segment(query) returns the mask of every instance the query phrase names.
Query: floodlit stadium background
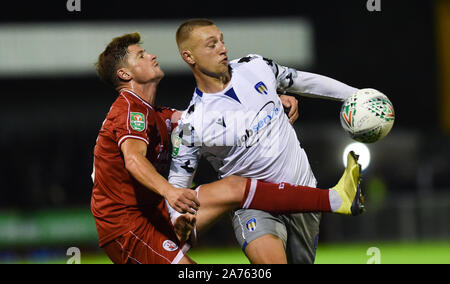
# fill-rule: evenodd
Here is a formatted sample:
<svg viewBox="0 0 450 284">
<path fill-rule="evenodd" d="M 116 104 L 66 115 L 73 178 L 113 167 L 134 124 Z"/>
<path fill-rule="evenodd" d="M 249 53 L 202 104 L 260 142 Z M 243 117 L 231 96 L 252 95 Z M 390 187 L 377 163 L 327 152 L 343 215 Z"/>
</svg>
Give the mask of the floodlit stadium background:
<svg viewBox="0 0 450 284">
<path fill-rule="evenodd" d="M 177 4 L 155 4 L 151 1 L 81 1 L 81 11 L 68 12 L 65 0 L 52 2 L 36 1 L 24 4 L 2 4 L 0 23 L 0 81 L 1 87 L 0 120 L 1 169 L 0 176 L 0 263 L 23 262 L 65 262 L 71 258 L 65 254 L 71 246 L 80 249 L 82 263 L 108 261 L 98 248 L 95 225 L 89 210 L 91 189 L 92 153 L 98 130 L 116 95 L 97 79 L 93 67 L 96 57 L 113 37 L 138 30 L 143 37 L 144 47 L 157 56 L 166 76 L 160 84 L 157 104 L 183 109 L 189 101 L 194 87 L 193 78 L 177 53 L 175 35 L 176 27 L 187 18 L 206 17 L 214 20 L 224 33 L 230 59 L 252 53 L 259 53 L 284 65 L 329 76 L 359 88 L 373 87 L 388 95 L 395 107 L 397 117 L 393 130 L 384 140 L 370 145 L 371 161 L 364 173 L 363 187 L 367 195 L 368 214 L 355 218 L 325 214 L 322 221 L 317 263 L 340 262 L 366 263 L 371 261 L 371 246 L 379 249 L 382 263 L 414 262 L 450 263 L 450 1 L 381 1 L 381 11 L 368 12 L 365 0 L 337 1 L 285 1 L 269 5 L 224 3 L 194 4 L 188 8 Z M 343 171 L 342 152 L 351 141 L 341 128 L 338 116 L 340 104 L 330 101 L 301 98 L 300 103 L 300 117 L 295 126 L 300 140 L 307 153 L 320 187 L 326 188 L 334 185 Z M 192 255 L 204 263 L 227 263 L 246 262 L 234 238 L 229 217 L 225 216 L 202 237 Z M 215 175 L 206 163 L 202 163 L 196 182 L 202 183 L 214 180 Z"/>
</svg>

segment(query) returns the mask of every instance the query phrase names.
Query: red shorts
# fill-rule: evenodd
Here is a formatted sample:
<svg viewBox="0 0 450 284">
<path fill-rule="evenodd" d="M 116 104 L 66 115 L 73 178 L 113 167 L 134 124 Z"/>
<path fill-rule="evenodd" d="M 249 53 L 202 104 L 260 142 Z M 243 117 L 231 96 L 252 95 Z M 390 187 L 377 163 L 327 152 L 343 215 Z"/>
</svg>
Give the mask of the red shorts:
<svg viewBox="0 0 450 284">
<path fill-rule="evenodd" d="M 174 232 L 169 220 L 163 223 L 160 222 L 155 225 L 146 220 L 145 222 L 140 222 L 139 226 L 108 243 L 103 247 L 106 253 L 113 262 L 117 264 L 175 264 L 179 262 L 191 247 L 190 244 L 179 241 Z"/>
</svg>

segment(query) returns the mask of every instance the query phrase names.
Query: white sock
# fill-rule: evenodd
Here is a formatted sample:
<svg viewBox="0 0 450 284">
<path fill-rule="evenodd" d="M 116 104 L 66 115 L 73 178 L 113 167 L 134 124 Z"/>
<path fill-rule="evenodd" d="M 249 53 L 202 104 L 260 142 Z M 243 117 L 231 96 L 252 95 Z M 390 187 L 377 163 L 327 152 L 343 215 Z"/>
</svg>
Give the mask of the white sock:
<svg viewBox="0 0 450 284">
<path fill-rule="evenodd" d="M 175 222 L 182 214 L 177 211 L 173 208 L 171 207 L 167 200 L 165 200 L 165 202 L 167 206 L 169 214 L 169 217 L 173 226 L 174 226 Z M 197 239 L 197 228 L 195 225 L 191 235 L 191 239 L 193 243 L 196 243 Z M 195 190 L 197 195 L 197 199 L 199 196 L 199 190 L 200 186 L 198 186 Z"/>
<path fill-rule="evenodd" d="M 252 202 L 256 191 L 257 185 L 257 180 L 255 179 L 251 179 L 251 182 L 248 195 L 246 201 L 245 201 L 243 206 L 241 207 L 244 209 L 248 209 L 248 208 Z"/>
<path fill-rule="evenodd" d="M 195 243 L 196 245 L 198 236 L 197 231 L 197 226 L 195 225 L 191 235 L 191 240 L 194 245 Z M 198 199 L 199 197 L 199 192 L 200 186 L 199 186 L 195 189 L 197 196 Z"/>
<path fill-rule="evenodd" d="M 342 204 L 342 200 L 338 192 L 337 191 L 333 189 L 329 189 L 329 195 L 330 207 L 332 212 L 336 212 L 341 206 Z"/>
<path fill-rule="evenodd" d="M 178 217 L 182 215 L 182 214 L 177 211 L 171 207 L 167 200 L 165 200 L 166 205 L 168 209 L 170 219 L 172 223 L 173 226 L 175 222 Z"/>
</svg>

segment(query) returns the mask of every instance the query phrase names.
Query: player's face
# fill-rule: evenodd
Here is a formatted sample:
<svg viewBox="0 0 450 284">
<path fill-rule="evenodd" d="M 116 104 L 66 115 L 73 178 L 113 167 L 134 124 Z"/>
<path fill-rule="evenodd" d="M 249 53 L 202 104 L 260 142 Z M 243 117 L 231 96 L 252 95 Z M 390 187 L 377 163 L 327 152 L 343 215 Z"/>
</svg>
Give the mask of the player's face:
<svg viewBox="0 0 450 284">
<path fill-rule="evenodd" d="M 211 26 L 199 27 L 192 31 L 191 37 L 193 42 L 191 51 L 197 68 L 202 72 L 215 77 L 219 77 L 228 72 L 228 64 L 227 49 L 224 43 L 223 35 L 219 29 L 214 25 Z"/>
<path fill-rule="evenodd" d="M 137 45 L 130 45 L 128 48 L 127 62 L 128 64 L 127 68 L 128 68 L 133 78 L 133 80 L 139 83 L 145 83 L 153 81 L 159 81 L 164 77 L 164 73 L 161 69 L 156 59 L 157 59 L 156 55 L 146 52 L 141 46 Z"/>
</svg>

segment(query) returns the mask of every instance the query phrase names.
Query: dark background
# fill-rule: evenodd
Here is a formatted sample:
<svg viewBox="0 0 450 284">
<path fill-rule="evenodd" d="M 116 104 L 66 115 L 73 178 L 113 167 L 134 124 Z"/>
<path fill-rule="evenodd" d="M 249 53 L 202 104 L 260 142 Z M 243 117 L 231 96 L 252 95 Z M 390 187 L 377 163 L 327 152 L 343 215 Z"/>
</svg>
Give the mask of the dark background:
<svg viewBox="0 0 450 284">
<path fill-rule="evenodd" d="M 108 1 L 82 1 L 82 12 L 72 13 L 66 10 L 66 1 L 50 2 L 39 1 L 2 4 L 0 23 L 90 21 L 112 20 L 116 21 L 169 19 L 183 21 L 189 18 L 204 17 L 216 20 L 220 19 L 302 17 L 310 20 L 314 28 L 315 64 L 305 70 L 329 76 L 359 88 L 373 87 L 387 94 L 395 106 L 396 120 L 391 134 L 383 140 L 371 145 L 372 163 L 365 172 L 365 186 L 375 177 L 382 180 L 384 190 L 382 198 L 405 194 L 419 196 L 448 191 L 450 182 L 449 149 L 449 136 L 440 126 L 440 105 L 434 7 L 435 1 L 382 1 L 382 12 L 367 12 L 365 0 L 328 1 L 300 1 L 238 2 L 218 1 L 202 2 Z M 1 78 L 0 129 L 1 162 L 0 167 L 0 209 L 23 210 L 74 207 L 89 207 L 92 185 L 91 178 L 93 150 L 98 131 L 116 94 L 93 75 L 83 77 Z M 343 170 L 340 152 L 350 140 L 341 128 L 338 116 L 341 104 L 331 101 L 304 98 L 300 100 L 300 117 L 295 126 L 302 144 L 308 154 L 312 167 L 321 187 L 333 186 Z M 194 87 L 192 75 L 167 75 L 160 84 L 156 104 L 183 109 L 189 101 Z M 213 179 L 215 175 L 205 164 L 197 180 L 201 183 Z"/>
</svg>

